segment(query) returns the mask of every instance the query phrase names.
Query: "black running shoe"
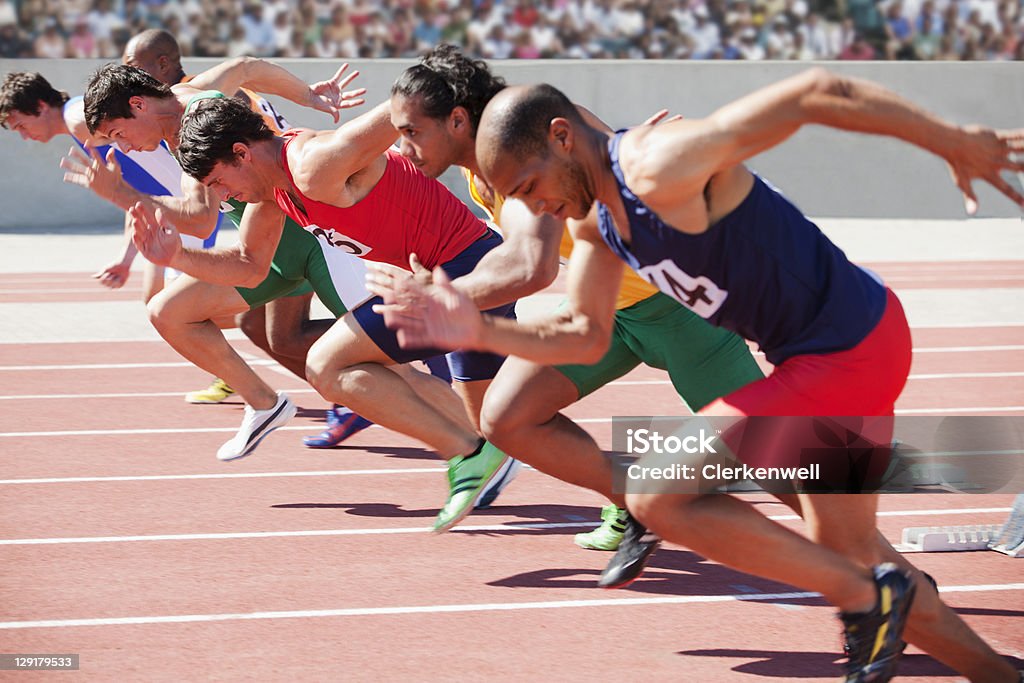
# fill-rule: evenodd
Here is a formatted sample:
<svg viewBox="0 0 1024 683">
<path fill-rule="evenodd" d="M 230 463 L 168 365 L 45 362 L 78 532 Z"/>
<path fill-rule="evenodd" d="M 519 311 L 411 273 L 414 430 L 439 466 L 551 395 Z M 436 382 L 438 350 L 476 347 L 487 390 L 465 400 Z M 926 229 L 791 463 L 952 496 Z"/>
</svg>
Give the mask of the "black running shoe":
<svg viewBox="0 0 1024 683">
<path fill-rule="evenodd" d="M 915 587 L 912 578 L 890 562 L 873 567 L 874 580 L 878 594 L 878 604 L 871 612 L 852 614 L 840 614 L 844 627 L 848 658 L 846 683 L 883 683 L 890 680 L 894 674 L 900 656 L 905 646 L 902 635 L 913 599 Z"/>
<path fill-rule="evenodd" d="M 622 540 L 617 550 L 600 576 L 598 583 L 600 587 L 609 589 L 625 587 L 640 576 L 646 564 L 647 558 L 660 546 L 661 539 L 647 529 L 627 513 L 625 521 L 626 527 Z"/>
</svg>

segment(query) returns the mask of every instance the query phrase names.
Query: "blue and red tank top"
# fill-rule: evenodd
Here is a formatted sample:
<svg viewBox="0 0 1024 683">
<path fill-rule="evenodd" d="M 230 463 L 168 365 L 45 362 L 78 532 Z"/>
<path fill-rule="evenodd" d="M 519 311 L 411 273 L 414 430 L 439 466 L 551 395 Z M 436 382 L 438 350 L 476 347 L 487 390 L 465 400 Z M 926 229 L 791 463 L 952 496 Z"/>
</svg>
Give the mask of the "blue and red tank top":
<svg viewBox="0 0 1024 683">
<path fill-rule="evenodd" d="M 629 222 L 630 244 L 626 245 L 617 231 L 608 206 L 598 203 L 598 228 L 607 245 L 628 265 L 661 290 L 714 325 L 724 327 L 758 344 L 770 362 L 777 365 L 795 355 L 831 353 L 850 349 L 864 339 L 882 318 L 886 303 L 885 287 L 873 274 L 857 266 L 787 199 L 755 174 L 752 190 L 734 210 L 700 234 L 685 234 L 666 224 L 627 187 L 619 163 L 619 145 L 624 131 L 618 131 L 609 141 L 610 160 Z"/>
</svg>

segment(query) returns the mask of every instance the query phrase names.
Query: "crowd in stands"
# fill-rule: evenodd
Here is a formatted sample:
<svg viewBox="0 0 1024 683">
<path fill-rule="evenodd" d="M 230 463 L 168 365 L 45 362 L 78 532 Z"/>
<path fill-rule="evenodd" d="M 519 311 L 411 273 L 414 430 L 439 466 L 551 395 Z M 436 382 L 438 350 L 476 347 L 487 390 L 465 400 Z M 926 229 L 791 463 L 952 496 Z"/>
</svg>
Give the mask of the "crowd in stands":
<svg viewBox="0 0 1024 683">
<path fill-rule="evenodd" d="M 960 60 L 1024 60 L 1024 0 L 264 0 L 0 0 L 0 57 L 81 58 L 118 58 L 128 37 L 148 27 L 163 27 L 178 37 L 186 56 L 219 57 L 236 56 L 350 58 L 414 57 L 441 42 L 457 43 L 469 55 L 491 59 L 571 58 L 805 60 L 835 59 Z"/>
</svg>

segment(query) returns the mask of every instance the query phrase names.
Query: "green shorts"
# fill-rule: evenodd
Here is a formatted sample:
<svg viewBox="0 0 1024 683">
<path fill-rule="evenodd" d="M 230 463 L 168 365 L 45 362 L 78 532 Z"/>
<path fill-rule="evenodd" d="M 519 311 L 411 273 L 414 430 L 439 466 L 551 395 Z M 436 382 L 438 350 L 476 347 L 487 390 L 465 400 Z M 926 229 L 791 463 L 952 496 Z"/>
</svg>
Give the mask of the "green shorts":
<svg viewBox="0 0 1024 683">
<path fill-rule="evenodd" d="M 594 365 L 562 365 L 555 368 L 576 385 L 581 398 L 629 372 L 641 363 L 667 371 L 676 391 L 692 411 L 697 412 L 711 402 L 751 382 L 764 377 L 743 339 L 734 333 L 713 326 L 666 295 L 659 292 L 629 307 L 616 312 L 610 346 L 604 357 Z"/>
<path fill-rule="evenodd" d="M 313 291 L 333 315 L 340 317 L 349 310 L 341 294 L 343 288 L 335 279 L 359 277 L 351 274 L 339 275 L 339 268 L 332 269 L 325 254 L 325 247 L 314 236 L 290 219 L 286 219 L 279 244 L 273 257 L 267 277 L 254 288 L 237 287 L 236 289 L 250 307 L 255 308 L 279 298 L 304 294 Z M 231 202 L 235 209 L 227 215 L 237 226 L 240 222 L 244 203 Z"/>
</svg>

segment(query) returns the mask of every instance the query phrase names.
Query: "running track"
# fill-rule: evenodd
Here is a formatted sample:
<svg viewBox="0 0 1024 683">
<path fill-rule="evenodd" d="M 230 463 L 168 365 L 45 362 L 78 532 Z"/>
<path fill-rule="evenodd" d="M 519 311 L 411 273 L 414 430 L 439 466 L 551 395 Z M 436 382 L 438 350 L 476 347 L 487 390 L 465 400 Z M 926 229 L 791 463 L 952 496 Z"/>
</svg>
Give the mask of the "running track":
<svg viewBox="0 0 1024 683">
<path fill-rule="evenodd" d="M 751 681 L 764 680 L 834 680 L 839 674 L 839 627 L 828 605 L 793 588 L 739 574 L 677 548 L 659 550 L 643 578 L 626 591 L 604 592 L 592 586 L 608 555 L 575 549 L 570 537 L 596 520 L 599 497 L 527 470 L 503 496 L 499 508 L 471 516 L 457 532 L 438 537 L 426 532 L 445 493 L 442 463 L 408 439 L 380 428 L 368 429 L 337 450 L 316 452 L 301 448 L 299 435 L 320 430 L 323 403 L 307 386 L 267 363 L 257 368 L 274 386 L 290 391 L 304 409 L 292 424 L 270 437 L 252 457 L 231 464 L 217 463 L 213 452 L 238 427 L 241 405 L 187 406 L 180 396 L 209 380 L 159 341 L 72 342 L 0 345 L 0 652 L 82 654 L 79 678 L 168 680 L 221 679 L 439 680 L 443 679 Z M 916 328 L 913 375 L 898 407 L 902 414 L 1024 414 L 1024 326 Z M 1024 563 L 986 552 L 914 557 L 943 586 L 945 599 L 1000 652 L 1024 660 Z M 641 369 L 568 410 L 608 448 L 612 414 L 664 414 L 683 410 L 662 373 Z M 905 526 L 1002 522 L 1012 495 L 886 496 L 879 523 L 893 540 Z M 994 261 L 966 268 L 947 263 L 887 263 L 876 267 L 895 288 L 1024 288 L 1022 262 Z M 137 291 L 104 292 L 83 274 L 0 275 L 0 303 L 135 300 Z M 899 680 L 954 680 L 956 676 L 930 658 L 910 648 Z M 788 520 L 787 509 L 751 494 L 765 512 Z"/>
</svg>

